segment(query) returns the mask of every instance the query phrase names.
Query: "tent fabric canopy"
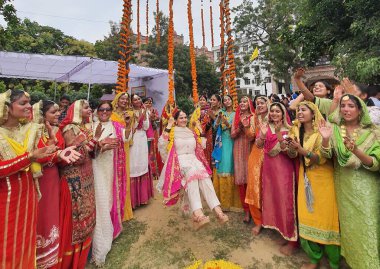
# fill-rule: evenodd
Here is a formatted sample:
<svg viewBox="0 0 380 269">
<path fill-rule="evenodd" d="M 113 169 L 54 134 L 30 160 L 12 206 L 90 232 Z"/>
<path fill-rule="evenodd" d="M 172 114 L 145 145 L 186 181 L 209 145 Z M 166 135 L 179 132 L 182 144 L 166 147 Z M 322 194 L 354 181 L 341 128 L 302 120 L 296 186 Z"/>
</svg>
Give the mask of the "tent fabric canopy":
<svg viewBox="0 0 380 269">
<path fill-rule="evenodd" d="M 90 84 L 116 84 L 117 78 L 118 63 L 115 61 L 107 61 L 90 57 L 76 56 L 64 56 L 11 52 L 0 51 L 0 77 L 44 80 L 60 82 L 66 82 Z M 168 76 L 168 71 L 166 70 L 144 67 L 130 64 L 130 81 L 135 81 L 141 79 L 151 79 L 163 76 Z"/>
</svg>

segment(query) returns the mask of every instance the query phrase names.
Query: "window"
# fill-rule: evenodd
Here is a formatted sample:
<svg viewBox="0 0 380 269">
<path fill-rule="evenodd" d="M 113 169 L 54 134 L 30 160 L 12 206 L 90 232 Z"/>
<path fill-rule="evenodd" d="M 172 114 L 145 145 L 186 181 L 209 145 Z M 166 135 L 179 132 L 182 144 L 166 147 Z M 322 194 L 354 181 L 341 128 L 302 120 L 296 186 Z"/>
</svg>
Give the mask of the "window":
<svg viewBox="0 0 380 269">
<path fill-rule="evenodd" d="M 246 85 L 250 85 L 251 83 L 250 84 L 250 79 L 248 78 L 244 78 L 244 84 Z"/>
<path fill-rule="evenodd" d="M 252 82 L 253 85 L 255 82 L 255 80 L 253 78 L 251 82 Z"/>
<path fill-rule="evenodd" d="M 260 90 L 255 90 L 254 93 L 256 96 L 259 95 L 260 95 Z"/>
<path fill-rule="evenodd" d="M 250 68 L 246 66 L 245 68 L 244 66 L 244 72 L 245 74 L 250 73 Z"/>
<path fill-rule="evenodd" d="M 271 83 L 271 77 L 266 77 L 265 80 L 266 83 Z"/>
<path fill-rule="evenodd" d="M 259 72 L 260 70 L 260 66 L 259 65 L 255 65 L 254 68 L 255 72 Z"/>
</svg>

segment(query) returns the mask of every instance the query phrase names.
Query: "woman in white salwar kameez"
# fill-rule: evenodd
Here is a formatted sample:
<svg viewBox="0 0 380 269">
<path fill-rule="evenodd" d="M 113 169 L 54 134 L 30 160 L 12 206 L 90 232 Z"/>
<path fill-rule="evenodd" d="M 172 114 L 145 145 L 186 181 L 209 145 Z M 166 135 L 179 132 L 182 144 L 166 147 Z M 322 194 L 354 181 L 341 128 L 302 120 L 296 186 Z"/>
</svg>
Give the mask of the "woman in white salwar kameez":
<svg viewBox="0 0 380 269">
<path fill-rule="evenodd" d="M 135 94 L 131 94 L 131 101 L 133 109 L 133 136 L 132 138 L 133 142 L 130 148 L 130 170 L 131 192 L 131 198 L 132 208 L 134 209 L 139 206 L 148 204 L 150 198 L 153 197 L 153 180 L 149 168 L 149 157 L 148 142 L 146 132 L 149 127 L 149 117 L 146 110 L 143 106 L 141 98 Z"/>
<path fill-rule="evenodd" d="M 166 161 L 157 186 L 159 191 L 163 193 L 165 205 L 173 205 L 178 201 L 181 188 L 185 190 L 185 200 L 188 200 L 193 220 L 194 227 L 196 230 L 202 227 L 210 221 L 208 216 L 205 216 L 203 212 L 200 193 L 202 194 L 210 209 L 215 212 L 220 222 L 224 223 L 228 221 L 228 217 L 222 211 L 211 180 L 211 170 L 206 159 L 200 143 L 200 137 L 188 128 L 186 127 L 188 122 L 186 114 L 180 110 L 174 113 L 174 118 L 169 119 L 168 125 L 159 139 L 159 148 L 162 159 Z M 175 120 L 176 127 L 173 126 Z"/>
<path fill-rule="evenodd" d="M 93 161 L 94 180 L 96 204 L 96 224 L 93 237 L 92 248 L 92 259 L 96 265 L 102 266 L 105 262 L 106 256 L 111 249 L 112 241 L 122 232 L 122 224 L 126 194 L 126 185 L 125 162 L 124 143 L 128 141 L 131 137 L 130 116 L 126 114 L 125 123 L 126 121 L 126 129 L 119 123 L 111 121 L 110 117 L 112 113 L 112 105 L 109 103 L 103 103 L 98 106 L 97 113 L 99 122 L 93 124 L 94 131 L 100 123 L 103 130 L 99 144 L 100 148 L 97 152 L 96 157 Z"/>
</svg>

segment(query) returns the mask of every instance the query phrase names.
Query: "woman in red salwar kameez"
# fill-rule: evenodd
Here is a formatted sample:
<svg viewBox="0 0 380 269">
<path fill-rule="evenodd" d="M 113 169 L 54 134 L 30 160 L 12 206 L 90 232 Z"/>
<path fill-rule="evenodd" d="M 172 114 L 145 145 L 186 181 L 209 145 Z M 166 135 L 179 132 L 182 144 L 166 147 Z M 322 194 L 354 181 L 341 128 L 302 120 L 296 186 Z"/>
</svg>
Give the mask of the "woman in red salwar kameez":
<svg viewBox="0 0 380 269">
<path fill-rule="evenodd" d="M 95 225 L 95 204 L 94 179 L 91 159 L 90 155 L 94 150 L 97 145 L 97 140 L 100 136 L 102 132 L 100 123 L 97 128 L 93 136 L 92 127 L 90 120 L 92 111 L 87 101 L 83 100 L 76 100 L 69 108 L 66 117 L 60 125 L 66 145 L 70 146 L 73 145 L 77 146 L 77 150 L 82 154 L 82 158 L 71 166 L 66 166 L 61 169 L 61 187 L 60 210 L 60 223 L 61 235 L 58 268 L 77 269 L 85 267 L 92 239 L 92 235 Z"/>
<path fill-rule="evenodd" d="M 53 156 L 53 158 L 49 158 L 38 160 L 43 166 L 43 175 L 39 180 L 40 191 L 42 196 L 38 204 L 37 233 L 37 268 L 42 269 L 51 267 L 58 263 L 59 239 L 59 209 L 60 187 L 60 181 L 57 163 L 59 161 L 57 156 Z M 52 101 L 41 101 L 33 105 L 33 121 L 40 124 L 44 124 L 42 136 L 39 141 L 38 147 L 44 147 L 48 145 L 54 144 L 60 149 L 64 149 L 64 140 L 61 132 L 57 126 L 60 113 L 59 106 Z"/>
<path fill-rule="evenodd" d="M 54 145 L 37 149 L 37 144 L 41 135 L 41 125 L 33 123 L 27 122 L 31 114 L 30 98 L 25 92 L 18 90 L 10 90 L 0 95 L 0 228 L 0 268 L 35 268 L 36 256 L 37 193 L 33 179 L 41 176 L 41 167 L 35 160 L 48 157 L 52 155 L 65 155 L 65 151 L 57 151 Z"/>
</svg>

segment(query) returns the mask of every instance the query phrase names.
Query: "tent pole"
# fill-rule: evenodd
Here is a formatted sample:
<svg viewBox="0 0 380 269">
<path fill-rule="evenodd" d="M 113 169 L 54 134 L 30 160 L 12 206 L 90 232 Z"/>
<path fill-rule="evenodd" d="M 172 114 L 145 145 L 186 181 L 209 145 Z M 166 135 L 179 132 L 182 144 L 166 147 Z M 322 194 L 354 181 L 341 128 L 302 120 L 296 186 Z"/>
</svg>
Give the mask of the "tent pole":
<svg viewBox="0 0 380 269">
<path fill-rule="evenodd" d="M 54 100 L 56 103 L 56 99 L 57 87 L 57 83 L 58 82 L 54 81 Z"/>
<path fill-rule="evenodd" d="M 87 101 L 89 102 L 90 93 L 91 87 L 91 83 L 89 83 L 88 86 Z"/>
</svg>

